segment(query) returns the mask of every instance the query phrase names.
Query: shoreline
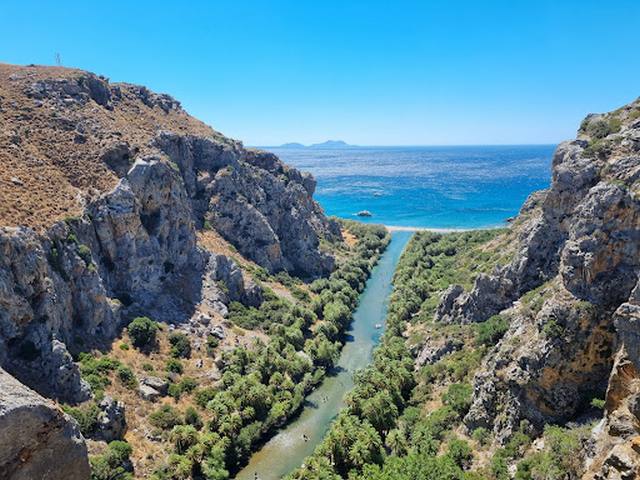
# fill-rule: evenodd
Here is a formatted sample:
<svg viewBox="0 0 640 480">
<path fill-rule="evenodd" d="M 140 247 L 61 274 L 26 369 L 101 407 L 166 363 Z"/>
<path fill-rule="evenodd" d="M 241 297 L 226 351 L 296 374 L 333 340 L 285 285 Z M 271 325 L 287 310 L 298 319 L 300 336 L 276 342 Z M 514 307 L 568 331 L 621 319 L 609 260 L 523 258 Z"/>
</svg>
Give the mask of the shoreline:
<svg viewBox="0 0 640 480">
<path fill-rule="evenodd" d="M 452 233 L 473 231 L 482 230 L 489 230 L 494 229 L 507 228 L 507 226 L 478 227 L 472 228 L 444 228 L 422 227 L 404 226 L 382 225 L 390 232 L 403 231 L 414 232 L 423 231 L 427 231 L 437 233 Z"/>
</svg>

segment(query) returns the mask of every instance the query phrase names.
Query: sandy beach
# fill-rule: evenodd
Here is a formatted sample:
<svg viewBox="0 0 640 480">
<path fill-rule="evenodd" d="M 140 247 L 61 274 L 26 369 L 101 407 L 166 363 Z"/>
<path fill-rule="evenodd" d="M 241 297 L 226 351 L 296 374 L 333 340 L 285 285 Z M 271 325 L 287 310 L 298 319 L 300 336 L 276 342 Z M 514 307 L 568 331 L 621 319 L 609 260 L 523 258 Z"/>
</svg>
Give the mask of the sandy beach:
<svg viewBox="0 0 640 480">
<path fill-rule="evenodd" d="M 449 233 L 469 231 L 479 229 L 473 228 L 466 228 L 468 229 L 460 228 L 438 228 L 422 227 L 402 226 L 384 225 L 387 230 L 391 232 L 398 231 L 408 231 L 412 232 L 423 231 L 428 231 L 438 233 Z"/>
</svg>

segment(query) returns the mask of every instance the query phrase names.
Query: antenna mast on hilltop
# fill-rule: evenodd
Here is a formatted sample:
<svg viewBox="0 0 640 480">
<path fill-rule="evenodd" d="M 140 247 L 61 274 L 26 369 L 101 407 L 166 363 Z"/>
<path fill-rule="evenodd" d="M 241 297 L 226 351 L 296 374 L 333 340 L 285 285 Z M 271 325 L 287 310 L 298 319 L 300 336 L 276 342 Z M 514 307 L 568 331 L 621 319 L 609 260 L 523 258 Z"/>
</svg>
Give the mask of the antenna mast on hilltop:
<svg viewBox="0 0 640 480">
<path fill-rule="evenodd" d="M 60 56 L 60 54 L 56 52 L 55 55 L 55 64 L 58 66 L 62 66 L 61 54 Z"/>
</svg>

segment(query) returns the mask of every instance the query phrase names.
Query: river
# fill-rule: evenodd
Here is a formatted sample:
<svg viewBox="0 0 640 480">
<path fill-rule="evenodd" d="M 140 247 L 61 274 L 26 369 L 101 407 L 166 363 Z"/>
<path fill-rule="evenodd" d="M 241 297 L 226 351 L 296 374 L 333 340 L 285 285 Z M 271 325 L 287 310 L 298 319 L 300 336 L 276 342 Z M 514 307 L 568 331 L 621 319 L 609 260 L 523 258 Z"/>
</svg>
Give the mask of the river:
<svg viewBox="0 0 640 480">
<path fill-rule="evenodd" d="M 344 395 L 354 387 L 353 373 L 365 367 L 370 363 L 373 349 L 379 342 L 383 329 L 375 327 L 377 323 L 384 326 L 389 295 L 392 289 L 392 280 L 397 263 L 412 233 L 407 231 L 394 231 L 392 235 L 392 240 L 373 271 L 362 294 L 337 365 L 334 374 L 327 376 L 320 386 L 307 396 L 303 410 L 297 418 L 280 431 L 252 456 L 247 466 L 236 475 L 236 480 L 256 480 L 256 473 L 259 480 L 277 480 L 300 466 L 306 457 L 312 454 L 325 435 L 333 419 L 344 405 Z"/>
</svg>

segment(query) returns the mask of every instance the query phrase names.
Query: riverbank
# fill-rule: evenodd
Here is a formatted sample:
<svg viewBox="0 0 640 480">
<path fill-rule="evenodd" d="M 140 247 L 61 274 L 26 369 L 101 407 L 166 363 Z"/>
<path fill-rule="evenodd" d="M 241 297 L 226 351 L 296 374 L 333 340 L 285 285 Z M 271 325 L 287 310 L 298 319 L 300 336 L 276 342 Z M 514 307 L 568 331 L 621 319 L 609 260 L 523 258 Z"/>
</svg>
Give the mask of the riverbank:
<svg viewBox="0 0 640 480">
<path fill-rule="evenodd" d="M 346 335 L 346 341 L 333 374 L 326 377 L 321 385 L 306 398 L 304 408 L 299 417 L 276 435 L 252 456 L 247 466 L 236 475 L 237 480 L 253 480 L 257 477 L 261 480 L 276 480 L 300 466 L 306 457 L 312 454 L 325 435 L 333 419 L 344 406 L 344 395 L 354 387 L 353 373 L 370 364 L 373 349 L 378 343 L 382 334 L 388 305 L 388 298 L 392 289 L 392 281 L 396 266 L 405 247 L 411 236 L 411 232 L 394 232 L 389 245 L 371 274 L 354 315 L 353 321 Z"/>
</svg>

